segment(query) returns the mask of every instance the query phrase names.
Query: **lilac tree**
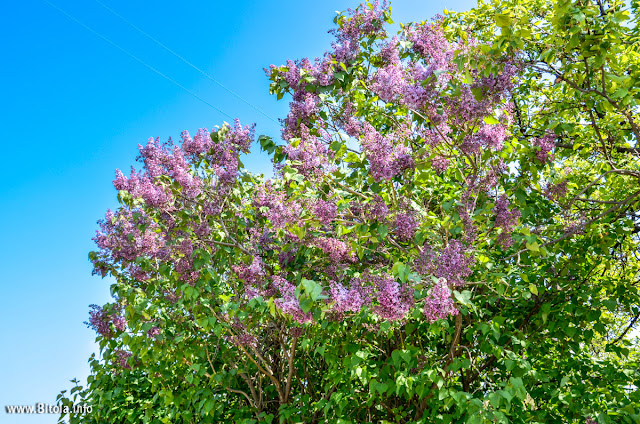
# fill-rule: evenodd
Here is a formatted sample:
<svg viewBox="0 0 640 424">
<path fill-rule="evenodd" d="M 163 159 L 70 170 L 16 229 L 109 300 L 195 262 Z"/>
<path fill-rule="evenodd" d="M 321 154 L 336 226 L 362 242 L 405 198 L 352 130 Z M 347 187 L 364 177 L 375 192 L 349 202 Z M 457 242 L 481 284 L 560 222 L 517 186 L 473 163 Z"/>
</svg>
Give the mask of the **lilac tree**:
<svg viewBox="0 0 640 424">
<path fill-rule="evenodd" d="M 253 145 L 254 129 L 237 122 L 191 135 L 185 131 L 177 144 L 152 139 L 139 150 L 142 169 L 115 173 L 120 209 L 105 216 L 95 239 L 99 250 L 90 254 L 96 273 L 115 276 L 113 304 L 93 308 L 88 324 L 98 331 L 102 358 L 91 358 L 93 373 L 86 387 L 76 387 L 62 402 L 83 399 L 94 404 L 91 416 L 70 416 L 71 422 L 457 422 L 584 422 L 588 420 L 638 422 L 638 393 L 632 383 L 638 376 L 627 335 L 616 333 L 625 314 L 638 313 L 638 266 L 635 258 L 637 193 L 618 203 L 582 185 L 591 160 L 600 166 L 607 160 L 586 148 L 559 152 L 563 133 L 540 117 L 548 113 L 535 99 L 536 78 L 521 47 L 511 48 L 489 25 L 502 25 L 507 12 L 479 29 L 473 27 L 494 11 L 473 12 L 406 25 L 393 37 L 386 32 L 391 10 L 374 2 L 337 16 L 334 42 L 323 58 L 292 61 L 266 69 L 274 95 L 291 97 L 289 115 L 282 121 L 282 145 L 267 136 L 258 137 L 261 148 L 272 155 L 276 177 L 269 180 L 244 170 L 239 157 Z M 626 159 L 626 176 L 638 170 L 637 157 Z M 606 209 L 584 209 L 575 203 L 585 199 Z M 624 190 L 611 182 L 608 195 Z M 525 115 L 536 128 L 522 126 Z"/>
</svg>

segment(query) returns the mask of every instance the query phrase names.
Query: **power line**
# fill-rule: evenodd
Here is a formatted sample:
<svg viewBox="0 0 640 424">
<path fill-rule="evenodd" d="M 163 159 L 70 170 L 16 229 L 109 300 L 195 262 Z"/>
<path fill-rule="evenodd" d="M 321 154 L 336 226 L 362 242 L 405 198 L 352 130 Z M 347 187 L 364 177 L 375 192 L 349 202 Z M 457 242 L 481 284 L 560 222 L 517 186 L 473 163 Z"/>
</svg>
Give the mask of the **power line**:
<svg viewBox="0 0 640 424">
<path fill-rule="evenodd" d="M 93 0 L 129 25 L 178 58 L 191 67 L 196 70 L 231 94 L 256 110 L 277 124 L 277 121 L 266 113 L 225 86 L 217 80 L 198 67 L 191 63 L 183 57 L 134 24 L 100 1 L 98 0 Z"/>
<path fill-rule="evenodd" d="M 202 98 L 177 82 L 156 69 L 114 42 L 80 21 L 59 7 L 47 0 L 42 0 L 65 15 L 69 18 L 109 43 L 151 70 L 174 84 L 204 103 L 225 116 L 233 120 L 234 118 Z"/>
</svg>

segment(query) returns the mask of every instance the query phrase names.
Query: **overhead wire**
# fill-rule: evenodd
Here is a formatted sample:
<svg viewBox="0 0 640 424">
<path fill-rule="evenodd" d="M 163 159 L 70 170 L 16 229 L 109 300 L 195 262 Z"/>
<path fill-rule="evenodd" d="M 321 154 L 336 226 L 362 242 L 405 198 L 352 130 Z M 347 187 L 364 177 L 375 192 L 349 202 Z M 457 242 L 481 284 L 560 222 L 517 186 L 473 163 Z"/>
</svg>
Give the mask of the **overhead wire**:
<svg viewBox="0 0 640 424">
<path fill-rule="evenodd" d="M 145 62 L 108 38 L 82 22 L 67 12 L 48 0 L 42 0 L 49 5 L 94 34 L 106 41 L 126 54 L 151 70 L 174 84 L 205 104 L 227 117 L 233 120 L 234 118 L 185 87 Z"/>
<path fill-rule="evenodd" d="M 182 56 L 174 51 L 158 40 L 128 20 L 108 6 L 99 0 L 93 0 L 97 3 L 145 36 L 178 58 L 191 67 L 196 70 L 209 79 L 231 94 L 245 103 L 271 120 L 277 123 L 277 121 L 266 113 L 227 87 L 198 67 L 190 62 Z"/>
</svg>

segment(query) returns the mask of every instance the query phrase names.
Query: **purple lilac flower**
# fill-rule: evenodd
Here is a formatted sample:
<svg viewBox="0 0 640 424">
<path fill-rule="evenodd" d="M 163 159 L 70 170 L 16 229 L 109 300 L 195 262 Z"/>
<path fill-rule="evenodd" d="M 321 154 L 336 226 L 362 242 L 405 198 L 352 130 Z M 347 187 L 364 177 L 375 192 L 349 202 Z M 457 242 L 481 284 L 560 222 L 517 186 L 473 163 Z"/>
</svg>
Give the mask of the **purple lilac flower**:
<svg viewBox="0 0 640 424">
<path fill-rule="evenodd" d="M 288 140 L 301 137 L 301 125 L 303 125 L 307 128 L 312 126 L 312 119 L 318 110 L 318 99 L 316 95 L 312 93 L 305 93 L 303 98 L 298 101 L 294 101 L 290 103 L 290 110 L 285 120 L 283 121 L 282 136 L 283 140 Z"/>
<path fill-rule="evenodd" d="M 132 356 L 131 352 L 128 352 L 122 349 L 118 349 L 114 351 L 115 357 L 115 364 L 116 364 L 122 369 L 131 369 L 131 366 L 129 365 L 127 360 Z"/>
<path fill-rule="evenodd" d="M 147 331 L 147 337 L 151 338 L 155 338 L 157 336 L 162 333 L 162 331 L 159 327 L 155 326 L 154 326 Z"/>
<path fill-rule="evenodd" d="M 254 198 L 253 205 L 260 209 L 265 208 L 266 212 L 261 212 L 265 215 L 275 229 L 284 228 L 290 224 L 297 224 L 300 220 L 301 206 L 298 202 L 292 201 L 286 202 L 286 193 L 282 190 L 275 189 L 270 182 L 266 183 L 258 187 Z"/>
<path fill-rule="evenodd" d="M 556 140 L 554 135 L 550 134 L 546 134 L 546 135 L 540 138 L 534 138 L 532 141 L 532 145 L 541 148 L 536 153 L 536 157 L 543 165 L 548 161 L 554 161 L 554 155 L 549 153 L 554 149 L 556 145 Z"/>
<path fill-rule="evenodd" d="M 458 310 L 455 308 L 451 290 L 444 279 L 439 279 L 437 283 L 431 288 L 425 301 L 424 308 L 424 313 L 425 317 L 428 322 L 434 322 L 438 320 L 447 318 L 458 313 Z"/>
<path fill-rule="evenodd" d="M 285 279 L 279 276 L 272 276 L 272 282 L 279 292 L 281 297 L 275 299 L 275 305 L 285 314 L 291 316 L 293 320 L 299 323 L 306 323 L 313 322 L 313 319 L 310 313 L 304 313 L 300 307 L 299 303 L 294 294 L 296 286 L 290 283 Z"/>
<path fill-rule="evenodd" d="M 355 256 L 349 245 L 335 238 L 327 237 L 322 237 L 314 240 L 313 245 L 323 250 L 329 257 L 332 262 L 339 263 L 353 261 L 355 260 Z"/>
<path fill-rule="evenodd" d="M 443 31 L 439 22 L 434 23 L 416 24 L 407 27 L 406 34 L 406 38 L 413 43 L 412 49 L 426 59 L 436 69 L 440 69 L 445 67 L 449 63 L 451 56 L 449 44 L 444 36 Z"/>
<path fill-rule="evenodd" d="M 371 9 L 362 3 L 356 10 L 348 9 L 348 16 L 339 21 L 340 28 L 328 31 L 336 36 L 336 40 L 332 45 L 336 61 L 346 63 L 355 58 L 359 51 L 359 42 L 362 36 L 382 36 L 385 32 L 381 21 L 384 11 L 387 7 L 386 0 L 380 8 L 378 1 L 374 1 Z"/>
<path fill-rule="evenodd" d="M 431 161 L 432 166 L 435 171 L 439 174 L 443 173 L 448 169 L 449 165 L 449 159 L 439 155 L 436 155 Z"/>
<path fill-rule="evenodd" d="M 393 36 L 389 42 L 384 44 L 380 50 L 380 57 L 388 64 L 397 64 L 400 62 L 399 53 L 399 42 L 397 37 Z"/>
<path fill-rule="evenodd" d="M 545 189 L 543 195 L 552 201 L 558 201 L 566 196 L 568 187 L 567 186 L 567 180 L 563 180 L 562 182 L 555 184 L 549 184 Z"/>
<path fill-rule="evenodd" d="M 407 241 L 408 240 L 412 240 L 415 234 L 415 232 L 418 226 L 418 222 L 414 214 L 410 212 L 405 212 L 403 213 L 397 213 L 395 218 L 394 227 L 394 233 L 399 239 Z"/>
<path fill-rule="evenodd" d="M 318 199 L 313 206 L 315 214 L 320 222 L 324 224 L 331 224 L 337 215 L 337 207 L 335 203 L 336 202 Z"/>
<path fill-rule="evenodd" d="M 494 211 L 496 215 L 495 226 L 502 229 L 502 233 L 498 237 L 498 243 L 505 249 L 510 247 L 513 243 L 511 235 L 513 228 L 517 223 L 517 219 L 520 217 L 520 213 L 517 209 L 509 210 L 509 201 L 505 195 L 501 195 L 497 200 L 495 206 Z"/>
<path fill-rule="evenodd" d="M 382 197 L 378 195 L 374 195 L 366 206 L 366 215 L 368 219 L 374 220 L 378 222 L 385 222 L 389 212 L 389 208 Z"/>
<path fill-rule="evenodd" d="M 264 283 L 264 279 L 266 274 L 263 268 L 263 263 L 261 258 L 255 255 L 250 265 L 240 264 L 242 265 L 231 266 L 233 272 L 237 275 L 238 279 L 244 281 L 245 285 L 245 293 L 248 298 L 252 298 L 263 295 L 262 290 Z"/>
<path fill-rule="evenodd" d="M 501 124 L 489 125 L 491 124 L 483 124 L 475 135 L 475 138 L 482 147 L 496 151 L 498 151 L 502 149 L 504 141 L 507 136 L 507 129 L 505 125 Z"/>
<path fill-rule="evenodd" d="M 333 304 L 331 311 L 338 313 L 352 312 L 356 313 L 360 311 L 363 306 L 367 305 L 370 301 L 368 294 L 363 288 L 359 280 L 355 279 L 351 281 L 351 287 L 348 288 L 337 282 L 333 281 L 330 282 L 330 300 Z"/>
<path fill-rule="evenodd" d="M 109 318 L 109 313 L 103 308 L 97 305 L 93 304 L 89 306 L 92 309 L 89 314 L 90 316 L 89 321 L 84 323 L 90 328 L 92 328 L 100 335 L 105 338 L 109 338 L 113 337 L 114 333 L 110 326 L 111 321 Z"/>
<path fill-rule="evenodd" d="M 408 169 L 414 166 L 413 160 L 407 147 L 402 144 L 395 146 L 392 144 L 391 137 L 384 137 L 379 133 L 366 121 L 363 126 L 363 134 L 361 142 L 364 151 L 370 164 L 370 172 L 375 181 L 388 180 Z"/>
<path fill-rule="evenodd" d="M 327 167 L 328 163 L 328 153 L 327 146 L 321 140 L 314 136 L 310 135 L 308 130 L 303 123 L 300 127 L 300 140 L 297 145 L 287 144 L 282 151 L 287 154 L 289 160 L 301 163 L 292 165 L 299 173 L 308 177 L 317 176 L 322 173 L 322 169 Z"/>
<path fill-rule="evenodd" d="M 464 286 L 465 282 L 465 278 L 471 275 L 472 271 L 470 267 L 475 262 L 469 251 L 462 243 L 456 240 L 449 240 L 448 244 L 438 251 L 429 246 L 425 246 L 419 257 L 416 261 L 416 269 L 420 274 L 427 275 L 432 275 L 439 279 L 443 278 L 450 284 L 456 287 Z"/>
<path fill-rule="evenodd" d="M 371 78 L 371 90 L 381 99 L 387 102 L 391 102 L 395 100 L 397 96 L 404 92 L 405 83 L 402 65 L 398 63 L 399 64 L 391 64 L 378 70 Z"/>
<path fill-rule="evenodd" d="M 377 304 L 373 308 L 374 312 L 380 317 L 387 320 L 396 321 L 404 318 L 408 312 L 414 305 L 414 290 L 407 285 L 401 285 L 391 276 L 387 274 L 379 275 L 367 274 L 362 279 L 371 283 L 373 287 L 372 299 L 375 299 Z"/>
</svg>

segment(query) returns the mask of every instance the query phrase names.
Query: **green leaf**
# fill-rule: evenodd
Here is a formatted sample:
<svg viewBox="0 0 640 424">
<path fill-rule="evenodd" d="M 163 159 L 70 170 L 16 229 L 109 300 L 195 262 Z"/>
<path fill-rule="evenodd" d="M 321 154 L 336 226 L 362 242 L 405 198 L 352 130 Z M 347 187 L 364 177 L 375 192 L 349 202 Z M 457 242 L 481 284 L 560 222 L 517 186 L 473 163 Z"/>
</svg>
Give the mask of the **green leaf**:
<svg viewBox="0 0 640 424">
<path fill-rule="evenodd" d="M 512 20 L 508 15 L 504 14 L 496 14 L 494 18 L 497 25 L 497 26 L 502 27 L 507 27 L 511 25 L 512 25 Z"/>
<path fill-rule="evenodd" d="M 301 283 L 305 290 L 305 291 L 312 301 L 317 301 L 321 294 L 323 289 L 322 286 L 317 283 L 313 280 L 303 279 Z"/>
<path fill-rule="evenodd" d="M 498 124 L 501 122 L 492 116 L 488 116 L 483 119 L 485 123 L 492 125 Z"/>
<path fill-rule="evenodd" d="M 526 243 L 526 248 L 534 252 L 540 252 L 540 248 L 537 242 L 533 242 L 535 243 Z"/>
</svg>

